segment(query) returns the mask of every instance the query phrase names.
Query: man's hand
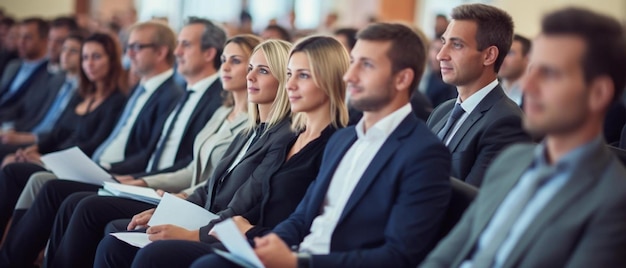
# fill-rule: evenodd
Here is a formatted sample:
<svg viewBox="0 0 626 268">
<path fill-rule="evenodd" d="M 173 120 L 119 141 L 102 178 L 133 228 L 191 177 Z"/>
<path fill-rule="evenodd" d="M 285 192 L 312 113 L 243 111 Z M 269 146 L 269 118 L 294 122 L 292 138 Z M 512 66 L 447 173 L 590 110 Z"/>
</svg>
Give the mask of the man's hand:
<svg viewBox="0 0 626 268">
<path fill-rule="evenodd" d="M 183 199 L 185 199 L 189 196 L 186 193 L 182 192 L 176 194 L 172 194 L 177 197 Z M 158 194 L 161 198 L 166 192 L 163 190 L 159 189 L 157 191 L 156 189 L 157 196 Z"/>
<path fill-rule="evenodd" d="M 284 267 L 297 268 L 297 258 L 295 253 L 291 251 L 287 245 L 274 233 L 272 233 L 260 238 L 255 238 L 255 252 L 265 267 L 269 268 L 278 267 Z"/>
<path fill-rule="evenodd" d="M 176 240 L 199 241 L 199 231 L 197 230 L 191 231 L 181 227 L 175 225 L 168 224 L 164 225 L 152 226 L 146 230 L 146 232 L 150 241 L 165 240 Z"/>
<path fill-rule="evenodd" d="M 142 179 L 136 179 L 132 180 L 120 181 L 120 183 L 128 185 L 140 186 L 141 187 L 146 187 L 148 186 L 146 182 Z"/>
<path fill-rule="evenodd" d="M 35 143 L 36 139 L 34 135 L 30 133 L 18 132 L 11 130 L 12 131 L 3 132 L 1 136 L 1 140 L 3 144 L 16 145 L 30 144 Z"/>
<path fill-rule="evenodd" d="M 253 227 L 247 219 L 241 216 L 235 216 L 233 217 L 232 218 L 233 222 L 235 223 L 241 233 L 245 236 L 246 232 L 252 228 Z"/>
<path fill-rule="evenodd" d="M 129 175 L 114 175 L 115 179 L 119 182 L 122 183 L 126 181 L 131 181 L 135 179 L 133 176 Z"/>
<path fill-rule="evenodd" d="M 138 227 L 146 227 L 153 214 L 155 210 L 154 208 L 142 212 L 133 216 L 133 217 L 127 227 L 127 230 L 134 230 Z"/>
</svg>

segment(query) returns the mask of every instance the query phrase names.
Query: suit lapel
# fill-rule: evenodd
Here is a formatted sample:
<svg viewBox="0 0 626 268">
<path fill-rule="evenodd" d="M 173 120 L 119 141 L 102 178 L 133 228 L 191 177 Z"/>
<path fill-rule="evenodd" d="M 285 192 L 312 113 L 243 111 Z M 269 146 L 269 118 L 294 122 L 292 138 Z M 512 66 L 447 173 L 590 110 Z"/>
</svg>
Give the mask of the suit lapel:
<svg viewBox="0 0 626 268">
<path fill-rule="evenodd" d="M 452 111 L 452 109 L 448 109 L 450 110 L 444 115 L 446 116 L 442 117 L 437 123 L 436 122 L 432 129 L 432 132 L 436 134 L 440 132 L 443 128 L 448 119 L 449 118 Z"/>
<path fill-rule="evenodd" d="M 491 107 L 504 96 L 504 94 L 500 85 L 497 85 L 492 91 L 488 93 L 461 125 L 450 141 L 447 146 L 451 152 L 454 152 L 460 143 L 468 132 Z"/>
<path fill-rule="evenodd" d="M 592 153 L 587 159 L 589 161 L 583 161 L 582 165 L 574 166 L 573 175 L 569 180 L 546 205 L 538 214 L 521 237 L 509 255 L 503 267 L 511 267 L 519 259 L 532 243 L 538 235 L 568 207 L 571 207 L 578 197 L 589 191 L 599 179 L 601 179 L 606 167 L 610 161 L 611 152 L 603 145 Z"/>
<path fill-rule="evenodd" d="M 381 170 L 385 168 L 386 164 L 402 144 L 401 139 L 410 134 L 414 129 L 417 123 L 417 120 L 413 115 L 408 115 L 387 139 L 374 157 L 358 182 L 348 200 L 340 218 L 338 224 L 353 210 L 375 180 L 380 177 Z"/>
<path fill-rule="evenodd" d="M 196 105 L 186 125 L 184 130 L 183 137 L 185 137 L 190 130 L 190 126 L 195 123 L 200 115 L 204 110 L 209 108 L 209 103 L 211 99 L 216 98 L 221 98 L 220 96 L 222 89 L 221 83 L 218 78 L 214 81 L 204 93 L 203 95 Z"/>
</svg>

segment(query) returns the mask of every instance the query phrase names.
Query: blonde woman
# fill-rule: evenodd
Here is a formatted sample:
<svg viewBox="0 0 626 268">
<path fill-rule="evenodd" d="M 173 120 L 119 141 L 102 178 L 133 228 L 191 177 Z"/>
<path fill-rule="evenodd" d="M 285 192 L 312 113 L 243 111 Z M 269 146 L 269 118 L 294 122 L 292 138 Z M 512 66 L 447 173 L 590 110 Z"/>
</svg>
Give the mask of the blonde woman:
<svg viewBox="0 0 626 268">
<path fill-rule="evenodd" d="M 288 101 L 294 117 L 292 128 L 296 133 L 279 151 L 278 160 L 270 170 L 263 174 L 254 174 L 236 193 L 228 208 L 218 213 L 222 219 L 237 215 L 234 219 L 241 231 L 249 238 L 263 235 L 293 212 L 305 193 L 310 183 L 317 177 L 326 143 L 335 130 L 346 125 L 348 120 L 348 114 L 344 99 L 346 85 L 342 78 L 349 65 L 349 56 L 339 41 L 331 37 L 315 36 L 304 39 L 295 45 L 291 52 L 286 70 L 287 78 L 285 91 L 289 97 Z M 171 267 L 175 262 L 167 262 L 175 256 L 177 264 L 188 265 L 196 258 L 201 258 L 193 264 L 199 267 L 223 267 L 222 264 L 212 266 L 211 257 L 199 256 L 211 253 L 210 247 L 220 247 L 217 239 L 212 237 L 201 242 L 172 241 L 165 243 L 154 243 L 139 251 L 133 263 L 134 266 L 159 267 Z"/>
</svg>

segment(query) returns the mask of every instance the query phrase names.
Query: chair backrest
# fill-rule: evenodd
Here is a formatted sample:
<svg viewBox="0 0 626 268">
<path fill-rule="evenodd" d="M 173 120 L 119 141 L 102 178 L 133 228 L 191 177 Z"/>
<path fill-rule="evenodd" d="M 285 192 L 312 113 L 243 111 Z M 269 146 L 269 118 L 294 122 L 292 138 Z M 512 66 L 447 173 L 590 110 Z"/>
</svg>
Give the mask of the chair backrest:
<svg viewBox="0 0 626 268">
<path fill-rule="evenodd" d="M 474 199 L 478 192 L 478 188 L 450 176 L 451 185 L 452 189 L 452 194 L 450 202 L 448 208 L 444 217 L 443 225 L 440 231 L 439 241 L 446 236 L 454 227 L 460 219 L 465 211 L 469 206 Z"/>
</svg>

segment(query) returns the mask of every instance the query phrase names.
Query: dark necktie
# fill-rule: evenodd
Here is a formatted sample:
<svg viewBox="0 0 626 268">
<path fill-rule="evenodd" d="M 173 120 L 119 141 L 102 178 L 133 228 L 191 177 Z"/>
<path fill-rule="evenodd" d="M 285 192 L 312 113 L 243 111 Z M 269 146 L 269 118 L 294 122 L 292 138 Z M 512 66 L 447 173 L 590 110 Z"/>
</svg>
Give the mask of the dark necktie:
<svg viewBox="0 0 626 268">
<path fill-rule="evenodd" d="M 187 90 L 181 99 L 175 111 L 175 113 L 164 135 L 159 142 L 154 153 L 153 158 L 152 164 L 151 171 L 158 171 L 159 163 L 166 145 L 167 141 L 173 130 L 177 120 L 186 102 L 193 91 L 191 90 Z"/>
<path fill-rule="evenodd" d="M 492 268 L 496 255 L 508 236 L 513 226 L 517 221 L 529 202 L 534 196 L 539 188 L 549 179 L 553 177 L 557 171 L 555 166 L 542 165 L 537 170 L 533 172 L 530 182 L 520 189 L 519 194 L 515 197 L 515 202 L 510 202 L 514 205 L 503 212 L 507 215 L 502 223 L 498 226 L 493 227 L 496 229 L 492 238 L 486 246 L 479 251 L 473 259 L 472 266 L 474 268 Z"/>
<path fill-rule="evenodd" d="M 455 124 L 458 120 L 465 112 L 461 106 L 460 103 L 456 103 L 452 111 L 443 128 L 438 132 L 437 136 L 445 143 L 445 139 L 450 133 L 450 132 Z"/>
</svg>

